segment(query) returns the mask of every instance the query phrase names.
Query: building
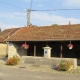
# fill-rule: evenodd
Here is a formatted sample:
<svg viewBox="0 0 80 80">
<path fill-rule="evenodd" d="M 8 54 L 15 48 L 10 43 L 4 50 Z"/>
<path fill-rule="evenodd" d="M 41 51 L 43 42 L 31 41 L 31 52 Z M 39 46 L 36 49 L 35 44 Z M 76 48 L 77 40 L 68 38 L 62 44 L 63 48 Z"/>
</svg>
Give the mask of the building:
<svg viewBox="0 0 80 80">
<path fill-rule="evenodd" d="M 4 57 L 8 55 L 8 46 L 6 41 L 4 41 L 8 38 L 20 29 L 21 28 L 12 28 L 10 29 L 5 29 L 4 31 L 0 32 L 0 57 Z"/>
<path fill-rule="evenodd" d="M 80 24 L 70 25 L 71 24 L 67 25 L 59 25 L 49 26 L 33 27 L 24 27 L 20 29 L 15 33 L 5 40 L 5 41 L 9 42 L 8 47 L 8 53 L 9 57 L 14 55 L 21 56 L 42 56 L 40 57 L 44 56 L 44 52 L 43 47 L 45 47 L 47 45 L 52 48 L 51 51 L 51 57 L 57 57 L 72 58 L 80 58 Z M 29 49 L 26 50 L 26 49 L 21 48 L 21 45 L 24 44 L 25 44 L 25 43 L 29 45 Z M 69 49 L 68 44 L 70 44 L 70 42 L 73 46 L 73 49 Z"/>
</svg>

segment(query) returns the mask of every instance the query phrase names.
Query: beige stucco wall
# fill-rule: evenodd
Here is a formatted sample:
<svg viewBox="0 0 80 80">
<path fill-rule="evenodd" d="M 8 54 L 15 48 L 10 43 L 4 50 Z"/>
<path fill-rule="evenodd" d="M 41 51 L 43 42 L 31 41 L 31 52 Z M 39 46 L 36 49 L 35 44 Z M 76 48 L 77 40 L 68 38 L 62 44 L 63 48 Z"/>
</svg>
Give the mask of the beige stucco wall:
<svg viewBox="0 0 80 80">
<path fill-rule="evenodd" d="M 15 44 L 11 43 L 9 43 L 8 46 L 8 57 L 17 56 L 21 57 L 22 56 L 26 56 L 27 54 L 27 50 L 21 48 L 20 45 Z"/>
<path fill-rule="evenodd" d="M 1 43 L 0 44 L 0 58 L 3 57 L 5 57 L 7 54 L 7 44 Z"/>
</svg>

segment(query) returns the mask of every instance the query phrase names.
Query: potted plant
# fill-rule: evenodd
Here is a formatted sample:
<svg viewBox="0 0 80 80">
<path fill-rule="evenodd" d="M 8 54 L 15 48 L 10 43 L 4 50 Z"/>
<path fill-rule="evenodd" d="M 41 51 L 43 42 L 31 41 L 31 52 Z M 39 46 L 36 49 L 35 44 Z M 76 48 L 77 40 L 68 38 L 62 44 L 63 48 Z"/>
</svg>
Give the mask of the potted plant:
<svg viewBox="0 0 80 80">
<path fill-rule="evenodd" d="M 21 48 L 28 49 L 29 49 L 29 45 L 27 44 L 23 44 L 22 43 Z"/>
<path fill-rule="evenodd" d="M 69 49 L 73 49 L 73 44 L 69 43 L 71 44 L 68 44 Z"/>
</svg>

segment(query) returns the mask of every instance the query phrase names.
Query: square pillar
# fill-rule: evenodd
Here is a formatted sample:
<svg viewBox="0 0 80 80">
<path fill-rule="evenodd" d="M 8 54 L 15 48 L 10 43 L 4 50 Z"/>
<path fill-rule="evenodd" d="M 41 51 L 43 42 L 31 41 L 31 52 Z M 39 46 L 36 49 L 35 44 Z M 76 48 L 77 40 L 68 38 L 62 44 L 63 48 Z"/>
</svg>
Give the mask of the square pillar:
<svg viewBox="0 0 80 80">
<path fill-rule="evenodd" d="M 51 57 L 51 50 L 52 48 L 48 46 L 44 47 L 43 46 L 44 52 L 44 57 L 49 58 Z"/>
</svg>

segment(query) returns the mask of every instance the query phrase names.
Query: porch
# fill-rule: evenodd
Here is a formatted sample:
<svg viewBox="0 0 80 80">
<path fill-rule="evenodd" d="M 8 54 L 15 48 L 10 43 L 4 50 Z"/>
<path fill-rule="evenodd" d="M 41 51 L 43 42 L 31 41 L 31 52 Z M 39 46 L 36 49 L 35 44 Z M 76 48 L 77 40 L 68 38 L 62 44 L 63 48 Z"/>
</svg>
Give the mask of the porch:
<svg viewBox="0 0 80 80">
<path fill-rule="evenodd" d="M 20 41 L 16 42 L 9 42 L 8 47 L 8 57 L 10 55 L 14 55 L 14 53 L 21 57 L 22 56 L 31 56 L 44 57 L 44 51 L 43 47 L 47 47 L 45 46 L 47 45 L 52 48 L 51 51 L 51 57 L 55 57 L 60 58 L 60 57 L 65 58 L 75 58 L 80 59 L 80 41 L 72 41 L 71 42 L 74 46 L 73 49 L 69 49 L 67 46 L 70 42 L 70 41 L 38 41 L 34 42 L 32 41 L 28 41 L 26 42 L 29 46 L 29 49 L 26 50 L 22 48 L 21 47 L 22 44 L 25 43 L 25 41 L 23 42 L 18 42 Z M 13 45 L 10 45 L 11 44 Z"/>
</svg>

